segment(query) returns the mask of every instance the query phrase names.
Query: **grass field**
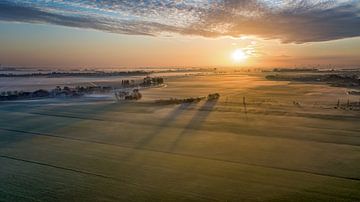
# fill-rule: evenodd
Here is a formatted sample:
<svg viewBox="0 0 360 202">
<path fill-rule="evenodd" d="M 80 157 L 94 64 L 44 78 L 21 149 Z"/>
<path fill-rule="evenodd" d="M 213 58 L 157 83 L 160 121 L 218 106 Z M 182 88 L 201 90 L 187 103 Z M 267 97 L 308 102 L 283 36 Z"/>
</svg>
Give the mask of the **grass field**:
<svg viewBox="0 0 360 202">
<path fill-rule="evenodd" d="M 286 82 L 266 81 L 261 73 L 237 74 L 171 77 L 166 79 L 167 87 L 148 89 L 142 92 L 144 99 L 137 102 L 116 103 L 111 100 L 100 101 L 76 100 L 43 100 L 27 102 L 0 102 L 0 201 L 360 201 L 360 111 L 334 109 L 338 99 L 357 101 L 359 97 L 346 95 L 347 89 L 330 87 L 325 85 L 293 84 Z M 220 93 L 221 97 L 218 101 L 204 101 L 192 104 L 172 105 L 155 104 L 153 100 L 174 97 L 180 98 L 203 96 L 215 92 Z M 243 96 L 246 101 L 246 110 L 243 104 Z M 293 105 L 295 100 L 301 105 Z"/>
</svg>

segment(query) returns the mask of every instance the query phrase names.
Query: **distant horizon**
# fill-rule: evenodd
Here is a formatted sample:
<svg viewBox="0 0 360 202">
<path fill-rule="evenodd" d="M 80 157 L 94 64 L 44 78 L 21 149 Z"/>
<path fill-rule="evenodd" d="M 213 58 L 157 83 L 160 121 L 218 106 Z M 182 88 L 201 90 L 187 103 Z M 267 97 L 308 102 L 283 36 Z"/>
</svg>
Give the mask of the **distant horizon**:
<svg viewBox="0 0 360 202">
<path fill-rule="evenodd" d="M 96 67 L 90 66 L 23 66 L 9 65 L 1 64 L 0 70 L 8 68 L 19 69 L 31 69 L 50 70 L 54 70 L 58 69 L 65 70 L 85 70 L 108 69 L 115 69 L 113 70 L 120 69 L 118 70 L 125 69 L 168 69 L 211 69 L 216 68 L 245 69 L 261 69 L 282 68 L 303 68 L 308 69 L 317 68 L 321 69 L 332 68 L 360 68 L 360 65 L 331 65 L 333 64 L 325 65 L 297 65 L 275 66 L 119 66 L 106 66 L 102 67 L 100 66 Z"/>
</svg>

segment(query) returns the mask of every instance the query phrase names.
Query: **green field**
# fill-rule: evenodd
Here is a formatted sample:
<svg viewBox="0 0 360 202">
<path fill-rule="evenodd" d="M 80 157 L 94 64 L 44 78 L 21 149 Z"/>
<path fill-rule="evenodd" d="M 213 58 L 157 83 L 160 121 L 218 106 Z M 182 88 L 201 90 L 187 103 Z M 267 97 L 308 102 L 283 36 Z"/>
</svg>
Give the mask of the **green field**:
<svg viewBox="0 0 360 202">
<path fill-rule="evenodd" d="M 0 102 L 0 201 L 360 201 L 360 111 L 334 109 L 337 99 L 357 101 L 359 97 L 346 95 L 346 89 L 330 87 L 324 85 L 294 84 L 283 82 L 266 81 L 263 74 L 248 75 L 239 73 L 222 75 L 170 77 L 166 79 L 167 87 L 149 89 L 142 92 L 144 99 L 138 102 L 90 101 L 80 99 L 56 100 L 44 100 L 25 102 Z M 215 92 L 222 94 L 220 100 L 178 105 L 163 105 L 154 103 L 154 99 L 164 99 L 172 97 L 183 98 L 191 96 L 204 96 Z M 246 111 L 243 104 L 243 96 L 246 100 Z M 299 106 L 292 103 L 299 102 Z"/>
</svg>

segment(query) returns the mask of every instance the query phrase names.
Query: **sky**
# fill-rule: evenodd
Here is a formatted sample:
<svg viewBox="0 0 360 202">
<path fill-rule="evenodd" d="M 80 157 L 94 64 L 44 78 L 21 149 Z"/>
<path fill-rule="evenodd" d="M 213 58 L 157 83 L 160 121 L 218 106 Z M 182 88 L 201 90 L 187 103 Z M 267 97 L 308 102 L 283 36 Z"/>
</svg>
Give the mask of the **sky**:
<svg viewBox="0 0 360 202">
<path fill-rule="evenodd" d="M 300 66 L 360 66 L 360 0 L 161 0 L 10 0 L 0 0 L 0 64 L 11 66 L 68 67 L 175 67 L 215 67 L 240 66 L 257 67 Z M 240 52 L 241 57 L 235 57 Z"/>
</svg>

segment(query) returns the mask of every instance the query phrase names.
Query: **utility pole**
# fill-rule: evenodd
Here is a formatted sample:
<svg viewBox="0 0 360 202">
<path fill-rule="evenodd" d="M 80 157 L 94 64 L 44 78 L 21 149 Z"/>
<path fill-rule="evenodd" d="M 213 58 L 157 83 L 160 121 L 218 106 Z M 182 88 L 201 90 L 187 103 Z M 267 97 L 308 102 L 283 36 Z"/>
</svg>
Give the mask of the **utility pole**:
<svg viewBox="0 0 360 202">
<path fill-rule="evenodd" d="M 247 114 L 246 100 L 245 95 L 243 98 L 243 103 L 245 114 Z"/>
</svg>

